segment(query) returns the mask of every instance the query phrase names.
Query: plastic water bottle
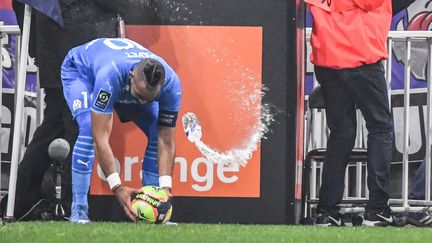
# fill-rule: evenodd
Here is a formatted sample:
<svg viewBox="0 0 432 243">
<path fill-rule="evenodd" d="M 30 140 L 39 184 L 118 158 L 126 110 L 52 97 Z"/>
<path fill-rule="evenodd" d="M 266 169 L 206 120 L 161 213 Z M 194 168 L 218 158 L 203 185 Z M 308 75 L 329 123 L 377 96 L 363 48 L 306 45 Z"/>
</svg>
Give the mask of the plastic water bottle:
<svg viewBox="0 0 432 243">
<path fill-rule="evenodd" d="M 200 140 L 202 136 L 202 131 L 197 117 L 194 113 L 190 112 L 187 112 L 187 113 L 183 115 L 182 120 L 184 131 L 189 141 L 194 143 Z"/>
</svg>

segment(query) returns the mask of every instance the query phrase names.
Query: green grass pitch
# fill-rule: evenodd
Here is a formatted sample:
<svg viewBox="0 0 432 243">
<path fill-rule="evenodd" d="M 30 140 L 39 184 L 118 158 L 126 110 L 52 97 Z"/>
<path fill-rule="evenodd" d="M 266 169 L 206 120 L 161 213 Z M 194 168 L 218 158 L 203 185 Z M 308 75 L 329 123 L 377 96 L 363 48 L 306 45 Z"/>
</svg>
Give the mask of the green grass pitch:
<svg viewBox="0 0 432 243">
<path fill-rule="evenodd" d="M 432 242 L 432 228 L 419 228 L 409 227 L 399 228 L 391 227 L 381 228 L 351 227 L 337 228 L 333 227 L 327 228 L 308 226 L 266 225 L 244 225 L 222 224 L 192 224 L 180 223 L 176 226 L 170 225 L 156 225 L 125 223 L 96 222 L 86 225 L 74 225 L 67 222 L 20 222 L 9 224 L 0 225 L 0 242 L 59 242 L 63 243 L 76 242 L 82 243 L 87 242 L 95 243 L 100 242 L 205 242 L 239 242 L 243 243 L 252 242 L 381 242 L 403 242 L 407 243 Z"/>
</svg>

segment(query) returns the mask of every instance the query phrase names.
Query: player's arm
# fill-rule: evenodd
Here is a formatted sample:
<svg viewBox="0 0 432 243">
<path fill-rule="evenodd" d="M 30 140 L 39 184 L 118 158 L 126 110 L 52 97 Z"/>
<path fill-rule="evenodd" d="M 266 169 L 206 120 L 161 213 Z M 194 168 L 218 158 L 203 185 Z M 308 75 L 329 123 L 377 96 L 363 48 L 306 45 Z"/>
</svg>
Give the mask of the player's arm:
<svg viewBox="0 0 432 243">
<path fill-rule="evenodd" d="M 132 193 L 138 192 L 139 191 L 126 187 L 122 186 L 119 176 L 116 170 L 115 164 L 115 160 L 109 141 L 110 136 L 112 128 L 113 120 L 113 114 L 107 114 L 99 113 L 92 111 L 92 129 L 95 146 L 99 163 L 104 173 L 107 177 L 107 180 L 111 189 L 116 197 L 123 208 L 126 214 L 132 221 L 136 221 L 136 213 L 132 208 L 130 202 L 130 198 Z"/>
<path fill-rule="evenodd" d="M 159 185 L 167 191 L 170 196 L 172 196 L 171 192 L 172 184 L 172 174 L 174 166 L 175 154 L 175 130 L 181 99 L 181 88 L 180 81 L 177 75 L 173 74 L 170 81 L 173 82 L 170 89 L 162 94 L 159 102 L 158 127 L 158 151 Z"/>
<path fill-rule="evenodd" d="M 113 118 L 112 114 L 104 114 L 100 113 L 92 112 L 92 129 L 95 146 L 97 153 L 100 165 L 105 175 L 110 175 L 116 173 L 115 160 L 112 150 L 109 143 L 109 139 L 111 132 L 112 128 Z"/>
<path fill-rule="evenodd" d="M 158 156 L 159 178 L 159 182 L 160 186 L 164 188 L 171 196 L 172 180 L 171 178 L 174 166 L 175 152 L 175 127 L 171 127 L 163 126 L 159 125 L 158 130 Z"/>
</svg>

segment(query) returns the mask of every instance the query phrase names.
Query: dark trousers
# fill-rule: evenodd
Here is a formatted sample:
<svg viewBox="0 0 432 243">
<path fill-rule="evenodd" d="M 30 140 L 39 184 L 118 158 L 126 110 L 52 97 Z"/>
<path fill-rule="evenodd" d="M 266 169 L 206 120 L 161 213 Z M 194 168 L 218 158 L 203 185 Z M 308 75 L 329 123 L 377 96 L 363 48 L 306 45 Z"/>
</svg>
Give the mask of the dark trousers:
<svg viewBox="0 0 432 243">
<path fill-rule="evenodd" d="M 413 180 L 412 185 L 410 192 L 409 198 L 419 200 L 424 200 L 425 198 L 425 186 L 426 184 L 425 177 L 426 167 L 425 169 L 426 163 L 424 159 L 421 163 L 420 167 L 419 167 Z"/>
<path fill-rule="evenodd" d="M 46 94 L 45 99 L 46 107 L 44 111 L 44 119 L 42 123 L 36 130 L 32 140 L 28 146 L 19 167 L 18 171 L 15 208 L 15 218 L 19 218 L 24 214 L 36 203 L 42 198 L 41 186 L 45 172 L 49 169 L 51 162 L 48 153 L 48 146 L 55 138 L 63 138 L 67 140 L 72 148 L 76 139 L 77 131 L 75 122 L 72 117 L 63 97 L 63 93 L 61 88 L 49 88 L 45 90 Z M 71 162 L 71 152 L 63 164 L 64 172 L 62 175 L 62 194 L 65 204 L 65 209 L 69 211 L 71 198 L 71 175 L 70 170 Z"/>
<path fill-rule="evenodd" d="M 382 62 L 378 62 L 374 64 L 364 65 L 357 68 L 347 69 L 336 69 L 324 68 L 315 66 L 315 73 L 318 81 L 321 85 L 325 102 L 326 114 L 330 135 L 327 142 L 327 148 L 323 167 L 322 184 L 320 189 L 318 211 L 324 210 L 330 213 L 336 213 L 341 209 L 337 206 L 341 201 L 343 195 L 345 170 L 347 166 L 351 151 L 354 146 L 356 135 L 356 107 L 361 111 L 364 117 L 368 131 L 367 147 L 368 151 L 368 159 L 367 164 L 368 176 L 367 181 L 370 197 L 365 210 L 380 210 L 387 207 L 389 196 L 389 178 L 394 134 L 391 114 L 389 109 L 387 89 Z"/>
</svg>

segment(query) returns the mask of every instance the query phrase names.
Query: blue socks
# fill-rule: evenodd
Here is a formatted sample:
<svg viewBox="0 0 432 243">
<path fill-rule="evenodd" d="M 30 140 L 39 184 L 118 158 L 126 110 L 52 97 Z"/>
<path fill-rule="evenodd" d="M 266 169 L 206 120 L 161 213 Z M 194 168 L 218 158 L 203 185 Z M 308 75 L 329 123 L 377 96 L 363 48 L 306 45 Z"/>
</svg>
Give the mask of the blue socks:
<svg viewBox="0 0 432 243">
<path fill-rule="evenodd" d="M 72 171 L 72 185 L 73 203 L 79 205 L 86 205 L 88 204 L 87 195 L 88 197 L 88 192 L 90 185 L 91 177 L 91 173 L 87 173 L 83 174 L 76 171 Z"/>
<path fill-rule="evenodd" d="M 79 114 L 76 118 L 79 125 L 79 135 L 74 147 L 72 157 L 72 185 L 73 203 L 81 205 L 88 205 L 87 198 L 91 180 L 91 174 L 94 162 L 94 154 L 93 141 L 91 127 L 91 112 L 84 112 Z"/>
<path fill-rule="evenodd" d="M 157 142 L 158 144 L 157 139 L 155 140 L 149 140 L 148 143 L 145 155 L 143 162 L 142 171 L 142 184 L 143 186 L 147 185 L 151 185 L 158 186 L 159 184 L 158 166 L 157 159 Z"/>
</svg>

